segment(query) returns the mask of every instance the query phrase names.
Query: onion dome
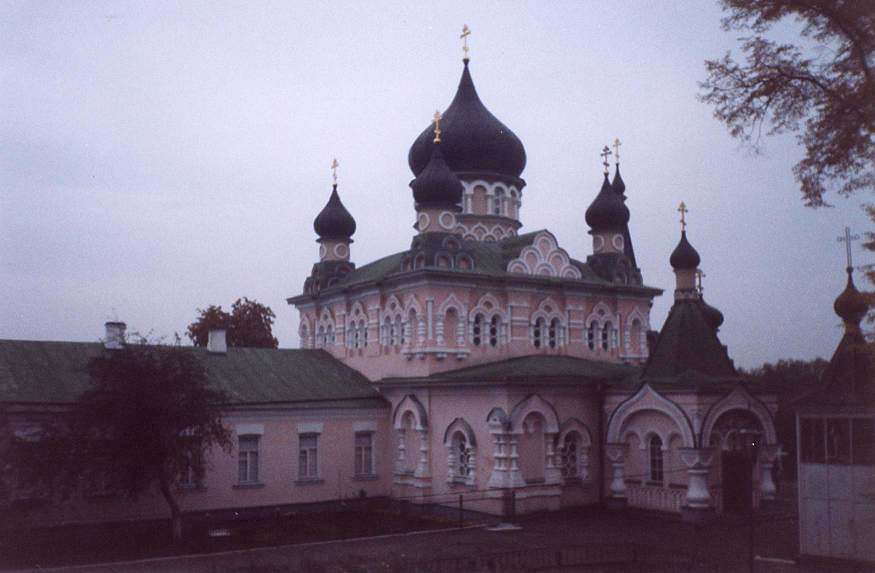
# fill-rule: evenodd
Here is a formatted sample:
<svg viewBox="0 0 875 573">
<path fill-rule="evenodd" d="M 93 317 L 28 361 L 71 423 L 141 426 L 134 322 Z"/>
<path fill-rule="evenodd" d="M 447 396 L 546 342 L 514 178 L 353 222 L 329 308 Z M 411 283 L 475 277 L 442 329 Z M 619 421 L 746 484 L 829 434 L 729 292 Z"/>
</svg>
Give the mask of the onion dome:
<svg viewBox="0 0 875 573">
<path fill-rule="evenodd" d="M 586 211 L 585 216 L 586 223 L 594 230 L 611 229 L 620 229 L 627 224 L 630 216 L 629 210 L 624 204 L 622 199 L 613 189 L 606 173 L 601 190 Z"/>
<path fill-rule="evenodd" d="M 705 302 L 704 299 L 699 299 L 702 305 L 703 315 L 707 323 L 716 331 L 724 322 L 724 316 L 721 311 Z"/>
<path fill-rule="evenodd" d="M 328 239 L 350 240 L 356 229 L 356 224 L 354 219 L 342 203 L 337 192 L 337 186 L 335 182 L 331 195 L 327 204 L 318 215 L 314 221 L 314 227 L 315 231 L 321 240 Z"/>
<path fill-rule="evenodd" d="M 838 296 L 834 303 L 834 309 L 837 315 L 843 319 L 846 323 L 858 324 L 868 310 L 869 306 L 866 295 L 859 292 L 855 287 L 852 276 L 853 269 L 848 266 L 848 282 L 846 287 L 842 293 Z"/>
<path fill-rule="evenodd" d="M 687 240 L 685 231 L 684 229 L 680 240 L 670 257 L 670 263 L 673 268 L 677 270 L 691 270 L 697 268 L 701 260 L 698 253 Z"/>
<path fill-rule="evenodd" d="M 614 177 L 611 185 L 615 193 L 616 193 L 622 197 L 625 202 L 625 195 L 624 195 L 626 187 L 620 173 L 619 163 L 617 163 Z"/>
<path fill-rule="evenodd" d="M 435 144 L 432 149 L 430 159 L 426 166 L 410 184 L 417 206 L 422 207 L 445 207 L 453 209 L 457 209 L 463 195 L 463 185 L 456 175 L 448 167 L 441 150 L 442 144 Z"/>
<path fill-rule="evenodd" d="M 443 134 L 441 145 L 446 163 L 454 173 L 474 173 L 505 176 L 518 178 L 526 165 L 526 154 L 522 143 L 516 135 L 486 109 L 477 94 L 466 61 L 462 76 L 454 99 L 442 117 Z M 434 145 L 433 129 L 430 125 L 418 137 L 410 148 L 408 162 L 413 174 L 418 176 L 429 163 Z"/>
</svg>

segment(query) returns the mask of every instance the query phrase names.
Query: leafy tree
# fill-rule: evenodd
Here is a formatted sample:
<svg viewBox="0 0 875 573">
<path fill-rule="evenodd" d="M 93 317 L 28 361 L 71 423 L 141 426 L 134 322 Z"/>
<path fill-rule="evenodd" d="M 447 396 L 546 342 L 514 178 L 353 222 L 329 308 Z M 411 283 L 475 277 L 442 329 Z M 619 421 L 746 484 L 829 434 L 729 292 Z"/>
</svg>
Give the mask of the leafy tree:
<svg viewBox="0 0 875 573">
<path fill-rule="evenodd" d="M 188 326 L 187 334 L 195 346 L 207 346 L 209 330 L 215 328 L 226 328 L 227 344 L 233 347 L 246 347 L 277 348 L 279 342 L 272 334 L 272 327 L 275 317 L 274 312 L 267 306 L 245 297 L 234 302 L 230 314 L 222 310 L 221 306 L 211 305 L 204 309 L 198 309 L 199 317 Z"/>
<path fill-rule="evenodd" d="M 721 0 L 724 10 L 730 14 L 722 19 L 723 29 L 750 34 L 741 40 L 745 61 L 738 63 L 729 52 L 722 59 L 705 61 L 709 76 L 701 85 L 700 99 L 714 107 L 714 115 L 728 127 L 732 135 L 757 149 L 764 125 L 768 124 L 767 134 L 795 132 L 806 156 L 792 169 L 808 206 L 826 206 L 824 195 L 831 190 L 846 195 L 862 189 L 875 190 L 875 6 L 871 0 Z M 779 43 L 764 37 L 772 25 L 785 18 L 793 18 L 802 24 L 802 42 L 794 43 Z M 875 250 L 875 234 L 868 233 L 867 249 Z M 875 205 L 869 204 L 864 208 L 875 221 Z M 803 42 L 820 45 L 803 49 Z M 875 281 L 875 271 L 870 269 L 869 278 Z"/>
<path fill-rule="evenodd" d="M 180 540 L 182 535 L 180 508 L 174 494 L 175 485 L 183 475 L 191 475 L 195 481 L 202 479 L 206 468 L 206 454 L 215 444 L 230 452 L 231 444 L 229 431 L 222 424 L 222 405 L 227 401 L 224 393 L 208 387 L 206 369 L 193 353 L 177 346 L 154 345 L 141 343 L 105 352 L 91 359 L 89 369 L 92 385 L 73 406 L 60 439 L 46 438 L 46 448 L 51 451 L 53 479 L 69 488 L 79 488 L 83 485 L 106 484 L 114 492 L 134 498 L 154 488 L 159 491 L 170 508 L 174 541 Z M 52 444 L 64 444 L 62 449 Z"/>
</svg>

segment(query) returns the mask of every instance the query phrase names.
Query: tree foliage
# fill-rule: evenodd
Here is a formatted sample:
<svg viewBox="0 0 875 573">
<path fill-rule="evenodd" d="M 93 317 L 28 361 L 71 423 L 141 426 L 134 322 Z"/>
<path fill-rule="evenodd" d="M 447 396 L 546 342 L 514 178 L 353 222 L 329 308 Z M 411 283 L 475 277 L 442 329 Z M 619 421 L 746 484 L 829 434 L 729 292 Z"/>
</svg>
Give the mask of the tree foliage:
<svg viewBox="0 0 875 573">
<path fill-rule="evenodd" d="M 226 328 L 227 344 L 232 347 L 246 347 L 277 348 L 279 342 L 272 334 L 272 325 L 276 317 L 273 311 L 267 306 L 245 297 L 234 302 L 230 313 L 223 310 L 221 306 L 211 305 L 204 309 L 197 309 L 199 315 L 197 319 L 188 326 L 187 334 L 194 345 L 203 347 L 207 345 L 209 331 L 214 328 Z"/>
<path fill-rule="evenodd" d="M 67 490 L 84 490 L 88 493 L 123 495 L 134 498 L 154 488 L 160 492 L 170 508 L 175 540 L 181 537 L 180 509 L 174 495 L 175 486 L 181 476 L 190 473 L 196 481 L 203 477 L 207 463 L 206 454 L 215 444 L 229 451 L 231 446 L 230 435 L 222 422 L 222 406 L 227 400 L 223 393 L 208 386 L 205 367 L 192 352 L 176 346 L 133 344 L 95 356 L 89 363 L 91 386 L 72 407 L 62 429 L 49 430 L 40 442 L 39 455 L 47 462 L 39 471 Z"/>
<path fill-rule="evenodd" d="M 804 199 L 809 206 L 825 205 L 824 195 L 830 190 L 846 195 L 862 189 L 875 190 L 875 25 L 875 4 L 870 0 L 722 0 L 723 8 L 730 14 L 722 20 L 723 29 L 750 34 L 741 39 L 745 59 L 739 63 L 729 52 L 721 59 L 705 61 L 708 77 L 701 85 L 700 99 L 713 106 L 715 116 L 726 124 L 733 136 L 757 148 L 764 125 L 768 125 L 767 134 L 796 132 L 806 155 L 793 169 Z M 775 42 L 764 37 L 772 25 L 785 18 L 793 18 L 802 24 L 802 40 L 796 44 Z M 875 250 L 875 236 L 870 234 L 868 248 Z"/>
</svg>

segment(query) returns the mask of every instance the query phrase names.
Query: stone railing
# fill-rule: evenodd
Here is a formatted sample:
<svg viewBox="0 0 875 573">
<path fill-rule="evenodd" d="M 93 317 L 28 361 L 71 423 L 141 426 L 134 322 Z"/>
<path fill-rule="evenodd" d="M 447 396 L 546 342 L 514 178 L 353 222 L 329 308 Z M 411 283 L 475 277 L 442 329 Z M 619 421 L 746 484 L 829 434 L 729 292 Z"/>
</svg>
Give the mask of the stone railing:
<svg viewBox="0 0 875 573">
<path fill-rule="evenodd" d="M 627 502 L 629 506 L 662 511 L 666 511 L 679 513 L 686 497 L 686 487 L 678 488 L 644 484 L 632 482 L 626 482 L 626 492 Z"/>
</svg>

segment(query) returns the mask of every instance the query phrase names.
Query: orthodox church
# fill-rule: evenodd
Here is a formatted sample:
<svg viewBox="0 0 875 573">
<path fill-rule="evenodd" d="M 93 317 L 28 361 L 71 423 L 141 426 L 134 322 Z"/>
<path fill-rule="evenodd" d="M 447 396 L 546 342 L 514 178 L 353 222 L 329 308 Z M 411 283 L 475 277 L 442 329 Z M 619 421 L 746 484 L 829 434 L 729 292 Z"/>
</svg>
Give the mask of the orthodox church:
<svg viewBox="0 0 875 573">
<path fill-rule="evenodd" d="M 650 305 L 663 291 L 646 285 L 635 259 L 625 187 L 617 162 L 611 179 L 606 147 L 604 180 L 585 213 L 593 251 L 575 259 L 547 229 L 521 233 L 526 153 L 523 142 L 480 101 L 466 56 L 456 92 L 448 108 L 415 138 L 408 154 L 416 233 L 410 244 L 378 260 L 358 266 L 350 252 L 357 223 L 342 203 L 336 179 L 326 205 L 314 220 L 320 255 L 300 293 L 287 299 L 300 313 L 300 349 L 227 348 L 223 330 L 212 331 L 207 348 L 191 348 L 205 362 L 210 382 L 230 396 L 224 420 L 234 436 L 234 451 L 213 451 L 203 480 L 180 476 L 180 505 L 185 512 L 252 511 L 363 496 L 389 496 L 419 503 L 455 503 L 461 494 L 468 508 L 497 515 L 507 511 L 509 498 L 518 513 L 590 504 L 637 507 L 681 514 L 692 521 L 774 497 L 772 469 L 778 450 L 773 419 L 777 406 L 774 390 L 752 384 L 738 374 L 717 335 L 724 316 L 704 301 L 696 279 L 700 257 L 688 238 L 684 220 L 678 244 L 667 260 L 677 274 L 673 308 L 651 341 Z M 0 405 L 7 409 L 19 440 L 38 440 L 40 418 L 65 408 L 88 386 L 88 358 L 124 345 L 124 324 L 112 322 L 103 343 L 0 340 Z M 27 514 L 30 523 L 58 523 L 167 516 L 160 495 L 120 501 L 105 488 L 88 491 L 81 500 Z M 17 492 L 26 502 L 39 494 L 24 487 Z"/>
<path fill-rule="evenodd" d="M 320 255 L 301 293 L 287 300 L 299 310 L 301 348 L 321 349 L 366 376 L 391 405 L 390 434 L 380 442 L 391 456 L 391 495 L 424 500 L 470 491 L 485 491 L 477 509 L 492 513 L 502 512 L 501 499 L 513 489 L 518 512 L 602 502 L 682 513 L 692 519 L 743 504 L 750 491 L 743 476 L 755 472 L 755 502 L 772 498 L 776 490 L 771 471 L 778 449 L 773 421 L 777 401 L 772 390 L 752 387 L 736 371 L 717 335 L 724 316 L 704 301 L 696 281 L 700 258 L 684 229 L 669 261 L 677 276 L 674 305 L 652 348 L 648 344 L 650 303 L 662 290 L 645 285 L 635 258 L 624 183 L 617 163 L 611 180 L 606 146 L 604 181 L 585 213 L 593 250 L 581 261 L 562 248 L 548 229 L 521 234 L 526 154 L 522 141 L 486 108 L 476 91 L 467 55 L 456 93 L 448 108 L 414 140 L 408 155 L 417 233 L 408 248 L 358 267 L 350 254 L 356 222 L 341 201 L 336 180 L 327 204 L 314 220 Z M 759 445 L 756 461 L 738 453 L 751 443 Z"/>
</svg>

